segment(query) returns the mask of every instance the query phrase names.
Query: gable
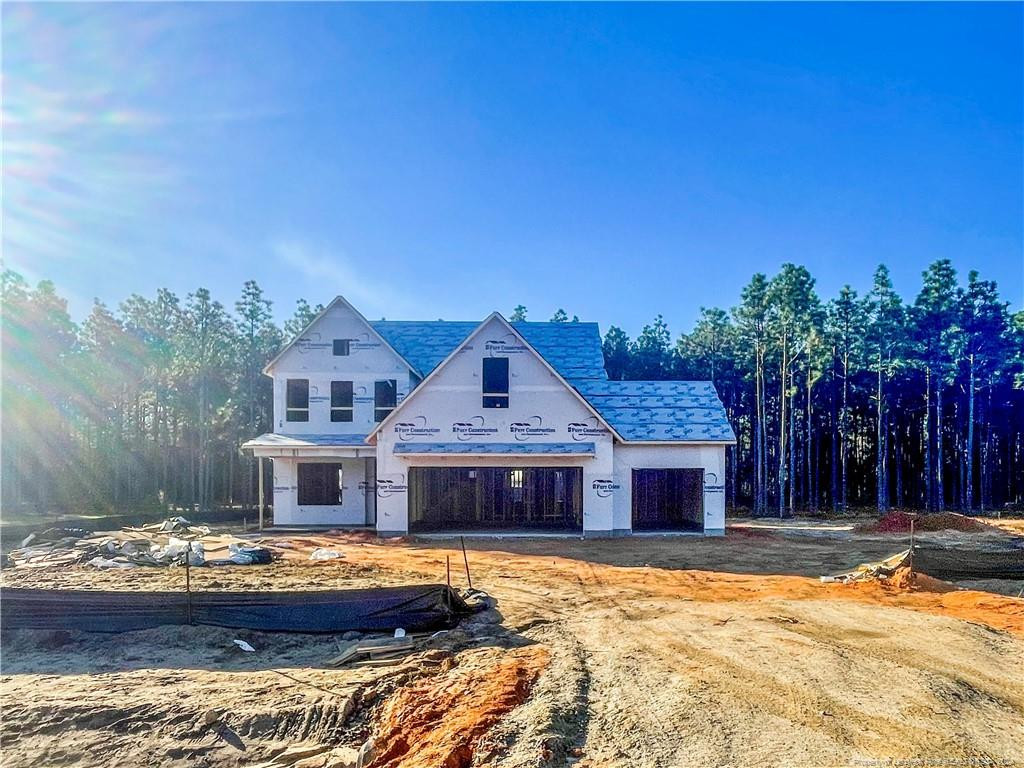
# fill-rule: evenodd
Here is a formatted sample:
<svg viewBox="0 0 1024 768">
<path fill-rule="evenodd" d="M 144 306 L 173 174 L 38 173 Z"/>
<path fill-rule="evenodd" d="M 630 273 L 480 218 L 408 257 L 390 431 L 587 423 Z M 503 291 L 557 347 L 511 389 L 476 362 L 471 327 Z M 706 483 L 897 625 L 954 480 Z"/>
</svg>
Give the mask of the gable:
<svg viewBox="0 0 1024 768">
<path fill-rule="evenodd" d="M 509 324 L 564 378 L 570 380 L 606 380 L 600 332 L 597 323 L 583 323 L 519 322 Z M 370 324 L 407 360 L 425 375 L 435 368 L 472 333 L 480 326 L 479 322 L 451 321 L 375 321 Z"/>
<path fill-rule="evenodd" d="M 494 314 L 478 326 L 405 400 L 378 428 L 379 432 L 396 436 L 401 440 L 437 440 L 453 436 L 461 440 L 505 442 L 593 440 L 596 436 L 613 434 L 598 414 L 500 315 Z M 509 408 L 483 408 L 482 377 L 483 360 L 489 356 L 509 359 Z"/>
<path fill-rule="evenodd" d="M 326 308 L 266 366 L 264 372 L 268 374 L 339 371 L 352 373 L 363 372 L 405 374 L 413 368 L 349 303 L 339 296 Z M 348 355 L 339 356 L 334 354 L 334 340 L 347 341 Z"/>
</svg>

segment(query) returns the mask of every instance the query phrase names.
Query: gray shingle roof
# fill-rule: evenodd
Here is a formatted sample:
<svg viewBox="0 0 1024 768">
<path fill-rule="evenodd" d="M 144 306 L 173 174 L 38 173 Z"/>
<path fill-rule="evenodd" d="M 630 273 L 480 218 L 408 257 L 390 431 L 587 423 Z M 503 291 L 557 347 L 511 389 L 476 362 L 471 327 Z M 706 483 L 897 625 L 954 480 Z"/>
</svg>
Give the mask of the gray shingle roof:
<svg viewBox="0 0 1024 768">
<path fill-rule="evenodd" d="M 600 333 L 597 323 L 582 323 L 519 322 L 511 324 L 545 359 L 563 378 L 585 380 L 606 378 Z M 425 376 L 439 364 L 479 326 L 480 322 L 446 321 L 375 321 L 370 324 L 392 347 Z"/>
<path fill-rule="evenodd" d="M 735 436 L 728 420 L 726 412 L 711 381 L 611 381 L 581 380 L 572 382 L 577 389 L 626 441 L 676 441 L 735 442 Z"/>
</svg>

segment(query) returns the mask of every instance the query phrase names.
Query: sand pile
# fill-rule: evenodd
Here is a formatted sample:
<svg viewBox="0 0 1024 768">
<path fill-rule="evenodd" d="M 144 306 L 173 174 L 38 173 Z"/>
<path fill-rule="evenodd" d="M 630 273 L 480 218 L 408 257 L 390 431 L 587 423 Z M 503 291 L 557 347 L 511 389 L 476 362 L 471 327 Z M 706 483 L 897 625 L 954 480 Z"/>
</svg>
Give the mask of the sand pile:
<svg viewBox="0 0 1024 768">
<path fill-rule="evenodd" d="M 911 567 L 902 567 L 895 570 L 888 578 L 884 579 L 883 583 L 895 588 L 903 590 L 911 590 L 942 593 L 957 590 L 954 585 L 919 572 L 912 572 Z"/>
</svg>

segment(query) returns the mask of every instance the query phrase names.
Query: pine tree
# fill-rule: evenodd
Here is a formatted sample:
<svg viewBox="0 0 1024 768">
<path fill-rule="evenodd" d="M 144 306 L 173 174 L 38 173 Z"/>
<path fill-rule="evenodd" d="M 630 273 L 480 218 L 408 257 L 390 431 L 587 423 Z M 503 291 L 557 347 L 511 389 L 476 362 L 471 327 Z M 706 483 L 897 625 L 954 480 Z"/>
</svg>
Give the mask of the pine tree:
<svg viewBox="0 0 1024 768">
<path fill-rule="evenodd" d="M 630 348 L 632 363 L 630 378 L 642 380 L 662 380 L 666 377 L 671 367 L 670 332 L 660 313 L 651 324 L 644 326 L 640 334 Z"/>
<path fill-rule="evenodd" d="M 300 334 L 324 308 L 321 303 L 312 308 L 304 298 L 300 298 L 297 302 L 296 310 L 291 318 L 285 322 L 284 329 L 284 335 L 289 342 Z"/>
<path fill-rule="evenodd" d="M 630 342 L 628 337 L 622 329 L 616 326 L 611 326 L 605 336 L 602 344 L 606 371 L 611 380 L 622 380 L 628 373 L 630 366 Z"/>
<path fill-rule="evenodd" d="M 764 514 L 767 509 L 767 444 L 765 392 L 765 363 L 768 340 L 769 306 L 769 283 L 766 275 L 758 272 L 743 290 L 741 305 L 733 310 L 741 349 L 751 351 L 755 394 L 753 420 L 753 450 L 755 466 L 754 499 L 754 515 Z"/>
<path fill-rule="evenodd" d="M 941 512 L 945 505 L 944 476 L 944 435 L 943 394 L 951 367 L 951 349 L 960 300 L 956 280 L 956 273 L 950 261 L 946 259 L 932 263 L 923 273 L 923 287 L 915 302 L 913 310 L 919 365 L 924 368 L 926 379 L 925 408 L 925 438 L 927 509 L 936 508 Z M 932 391 L 933 387 L 935 391 L 935 421 L 930 418 Z M 934 466 L 931 459 L 931 449 L 934 444 L 936 454 Z"/>
<path fill-rule="evenodd" d="M 255 437 L 259 432 L 260 424 L 268 421 L 265 414 L 260 413 L 260 390 L 265 388 L 262 371 L 278 341 L 276 330 L 271 327 L 271 304 L 254 280 L 245 281 L 241 298 L 234 304 L 237 315 L 237 332 L 242 340 L 242 383 L 238 390 L 244 401 L 245 423 L 239 442 Z M 255 478 L 255 463 L 252 456 L 247 456 L 245 462 L 247 473 L 247 482 L 244 489 L 243 500 L 247 508 L 252 507 Z M 268 350 L 268 342 L 273 346 Z"/>
<path fill-rule="evenodd" d="M 863 342 L 867 325 L 864 305 L 858 300 L 856 291 L 846 284 L 841 290 L 838 298 L 828 305 L 828 322 L 829 332 L 838 359 L 842 364 L 841 411 L 838 425 L 839 430 L 840 493 L 839 509 L 846 512 L 849 501 L 849 464 L 851 429 L 850 402 L 850 387 L 854 372 L 862 367 Z"/>
<path fill-rule="evenodd" d="M 815 317 L 820 311 L 820 301 L 814 291 L 815 282 L 805 267 L 787 263 L 770 283 L 768 294 L 772 333 L 775 338 L 780 357 L 779 407 L 778 506 L 779 518 L 783 517 L 786 504 L 786 491 L 789 490 L 789 509 L 791 514 L 796 510 L 792 482 L 795 472 L 795 452 L 794 448 L 795 412 L 793 401 L 796 391 L 793 381 L 793 369 L 800 356 L 806 353 L 808 337 Z"/>
<path fill-rule="evenodd" d="M 964 497 L 964 513 L 970 513 L 974 507 L 974 456 L 975 434 L 975 404 L 977 383 L 980 378 L 991 393 L 992 377 L 1005 361 L 1009 353 L 1006 341 L 1008 322 L 1006 304 L 999 301 L 997 288 L 994 282 L 980 279 L 977 271 L 972 270 L 968 276 L 968 284 L 961 299 L 959 324 L 960 336 L 958 345 L 960 358 L 967 363 L 966 387 L 968 404 L 964 457 L 966 487 Z M 983 464 L 987 457 L 987 448 L 982 448 Z M 991 415 L 986 411 L 986 421 Z M 983 467 L 982 476 L 986 473 Z"/>
<path fill-rule="evenodd" d="M 887 393 L 888 382 L 901 365 L 906 349 L 906 340 L 904 330 L 906 312 L 902 301 L 893 288 L 888 269 L 885 265 L 879 265 L 875 271 L 872 289 L 868 297 L 868 316 L 867 353 L 875 369 L 877 383 L 876 390 L 876 504 L 879 515 L 889 509 L 888 437 L 889 433 Z"/>
</svg>

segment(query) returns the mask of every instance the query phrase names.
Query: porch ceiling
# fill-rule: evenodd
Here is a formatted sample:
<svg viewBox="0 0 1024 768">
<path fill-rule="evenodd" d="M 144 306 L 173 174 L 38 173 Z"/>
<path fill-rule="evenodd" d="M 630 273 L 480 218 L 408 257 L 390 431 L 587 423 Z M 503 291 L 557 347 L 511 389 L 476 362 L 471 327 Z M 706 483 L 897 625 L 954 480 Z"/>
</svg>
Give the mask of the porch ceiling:
<svg viewBox="0 0 1024 768">
<path fill-rule="evenodd" d="M 529 455 L 537 456 L 558 455 L 575 455 L 594 456 L 597 449 L 594 442 L 548 443 L 456 443 L 398 443 L 394 445 L 394 453 L 400 455 Z"/>
</svg>

